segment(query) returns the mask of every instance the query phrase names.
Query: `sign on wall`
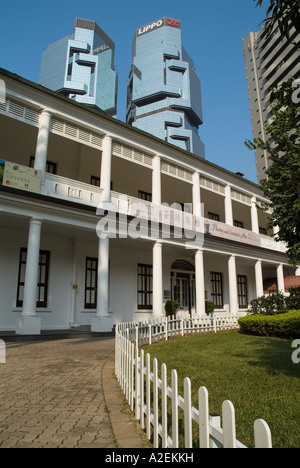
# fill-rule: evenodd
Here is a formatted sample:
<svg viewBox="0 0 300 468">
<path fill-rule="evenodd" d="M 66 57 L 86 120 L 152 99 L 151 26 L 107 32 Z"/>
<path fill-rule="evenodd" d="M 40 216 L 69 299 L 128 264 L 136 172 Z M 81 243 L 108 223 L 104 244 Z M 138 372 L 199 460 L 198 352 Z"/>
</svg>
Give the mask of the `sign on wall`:
<svg viewBox="0 0 300 468">
<path fill-rule="evenodd" d="M 17 189 L 36 193 L 40 193 L 41 182 L 42 172 L 28 167 L 6 161 L 0 161 L 0 184 L 8 187 Z"/>
<path fill-rule="evenodd" d="M 181 23 L 179 20 L 167 18 L 168 17 L 164 17 L 164 18 L 158 20 L 143 27 L 139 28 L 136 32 L 136 36 L 140 36 L 144 34 L 165 26 L 167 26 L 181 29 Z"/>
<path fill-rule="evenodd" d="M 208 234 L 228 240 L 232 240 L 252 245 L 259 246 L 261 245 L 261 237 L 260 235 L 248 230 L 232 226 L 227 225 L 223 223 L 208 219 L 205 219 L 205 230 L 206 234 Z"/>
</svg>

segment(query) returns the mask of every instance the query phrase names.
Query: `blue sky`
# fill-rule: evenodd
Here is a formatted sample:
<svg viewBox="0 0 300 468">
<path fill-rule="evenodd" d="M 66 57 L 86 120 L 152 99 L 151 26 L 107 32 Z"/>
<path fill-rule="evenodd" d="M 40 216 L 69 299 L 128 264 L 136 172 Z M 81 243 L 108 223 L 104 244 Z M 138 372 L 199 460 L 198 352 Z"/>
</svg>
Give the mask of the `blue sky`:
<svg viewBox="0 0 300 468">
<path fill-rule="evenodd" d="M 42 51 L 50 44 L 73 32 L 75 16 L 95 20 L 116 44 L 116 54 L 115 61 L 119 76 L 118 119 L 125 121 L 126 89 L 131 61 L 131 47 L 134 34 L 137 28 L 165 16 L 182 20 L 182 31 L 183 45 L 194 61 L 197 73 L 201 78 L 204 119 L 204 123 L 199 130 L 200 136 L 205 145 L 207 159 L 234 172 L 243 172 L 246 178 L 256 182 L 255 155 L 244 146 L 244 140 L 252 138 L 251 123 L 242 45 L 242 39 L 251 31 L 258 31 L 264 18 L 268 2 L 262 8 L 255 8 L 255 0 L 68 0 L 0 0 L 0 67 L 38 83 L 40 70 Z"/>
</svg>

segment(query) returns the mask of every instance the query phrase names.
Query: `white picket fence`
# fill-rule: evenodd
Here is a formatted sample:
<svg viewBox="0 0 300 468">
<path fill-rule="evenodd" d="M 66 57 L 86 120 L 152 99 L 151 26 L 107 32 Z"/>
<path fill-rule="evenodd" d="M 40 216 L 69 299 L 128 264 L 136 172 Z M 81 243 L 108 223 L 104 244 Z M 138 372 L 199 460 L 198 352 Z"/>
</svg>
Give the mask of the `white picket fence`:
<svg viewBox="0 0 300 468">
<path fill-rule="evenodd" d="M 131 322 L 123 323 L 118 325 L 119 329 L 123 331 L 129 330 L 129 336 L 131 341 L 137 341 L 139 346 L 146 345 L 163 340 L 167 340 L 170 338 L 201 333 L 214 333 L 224 331 L 239 329 L 238 318 L 246 314 L 232 315 L 234 314 L 223 314 L 219 316 L 214 315 L 208 316 L 196 316 L 190 317 L 189 314 L 185 317 L 176 316 L 168 317 L 163 316 L 143 322 Z M 134 335 L 138 332 L 138 336 Z"/>
<path fill-rule="evenodd" d="M 152 441 L 154 448 L 178 448 L 183 445 L 187 448 L 193 448 L 193 435 L 192 431 L 193 421 L 197 424 L 197 445 L 201 448 L 248 448 L 236 439 L 235 409 L 231 401 L 224 401 L 222 407 L 222 427 L 220 415 L 209 415 L 209 401 L 207 388 L 201 387 L 198 391 L 198 409 L 192 406 L 191 381 L 188 377 L 184 379 L 184 396 L 178 395 L 178 377 L 176 369 L 171 372 L 171 387 L 167 382 L 167 367 L 163 363 L 161 367 L 161 377 L 159 378 L 158 362 L 155 358 L 151 364 L 150 354 L 145 355 L 143 349 L 139 349 L 139 344 L 146 342 L 151 344 L 154 340 L 164 337 L 177 336 L 188 331 L 192 333 L 196 330 L 190 323 L 174 327 L 177 323 L 176 319 L 166 321 L 164 317 L 163 321 L 146 324 L 120 324 L 116 326 L 116 337 L 115 372 L 125 396 L 130 406 L 141 426 L 146 432 L 148 439 Z M 254 424 L 254 434 L 255 448 L 272 448 L 271 432 L 266 422 L 259 418 Z M 183 424 L 180 423 L 179 408 L 183 411 Z M 178 429 L 183 426 L 183 432 Z"/>
</svg>

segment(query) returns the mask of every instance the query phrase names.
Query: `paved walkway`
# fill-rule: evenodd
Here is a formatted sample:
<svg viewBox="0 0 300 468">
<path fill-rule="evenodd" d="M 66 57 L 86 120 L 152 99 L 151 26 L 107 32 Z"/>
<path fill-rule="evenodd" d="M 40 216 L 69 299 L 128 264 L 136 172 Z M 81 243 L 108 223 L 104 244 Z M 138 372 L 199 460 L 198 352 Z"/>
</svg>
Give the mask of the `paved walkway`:
<svg viewBox="0 0 300 468">
<path fill-rule="evenodd" d="M 114 338 L 77 338 L 52 341 L 6 343 L 6 364 L 0 364 L 0 448 L 135 448 L 150 447 L 135 424 L 122 396 L 114 376 Z"/>
</svg>

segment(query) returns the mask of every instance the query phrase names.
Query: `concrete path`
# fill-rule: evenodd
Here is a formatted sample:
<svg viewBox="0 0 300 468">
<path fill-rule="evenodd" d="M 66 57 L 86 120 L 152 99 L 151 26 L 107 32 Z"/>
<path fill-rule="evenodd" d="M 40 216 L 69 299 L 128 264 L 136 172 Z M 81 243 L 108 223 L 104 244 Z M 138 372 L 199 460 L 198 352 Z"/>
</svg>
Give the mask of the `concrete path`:
<svg viewBox="0 0 300 468">
<path fill-rule="evenodd" d="M 53 341 L 22 342 L 6 343 L 6 364 L 0 364 L 0 448 L 137 448 L 150 447 L 143 435 L 134 422 L 123 398 L 114 375 L 114 338 L 76 338 Z"/>
</svg>

